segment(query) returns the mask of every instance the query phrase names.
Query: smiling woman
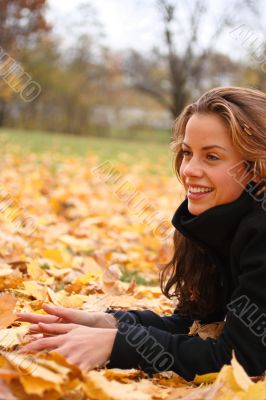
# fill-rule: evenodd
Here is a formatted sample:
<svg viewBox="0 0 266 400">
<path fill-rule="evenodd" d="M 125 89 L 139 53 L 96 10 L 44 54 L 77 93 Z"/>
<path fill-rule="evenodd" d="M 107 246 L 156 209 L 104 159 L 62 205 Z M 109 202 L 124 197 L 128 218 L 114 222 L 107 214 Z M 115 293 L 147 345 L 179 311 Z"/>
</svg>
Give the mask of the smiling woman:
<svg viewBox="0 0 266 400">
<path fill-rule="evenodd" d="M 189 120 L 186 126 L 184 140 L 182 143 L 182 160 L 179 171 L 182 181 L 182 183 L 188 194 L 188 209 L 191 214 L 198 215 L 210 208 L 222 204 L 228 203 L 237 199 L 241 193 L 243 189 L 235 179 L 227 173 L 229 169 L 243 160 L 243 156 L 234 146 L 230 136 L 230 130 L 223 120 L 217 114 L 195 113 Z M 252 176 L 251 174 L 247 174 L 244 178 L 242 183 L 245 185 Z M 245 166 L 243 163 L 242 168 L 244 174 Z M 202 143 L 207 144 L 202 147 Z M 187 147 L 191 151 L 185 150 Z M 226 186 L 227 190 L 223 190 Z"/>
<path fill-rule="evenodd" d="M 56 350 L 84 370 L 106 365 L 110 368 L 140 368 L 149 373 L 172 370 L 188 380 L 192 380 L 195 375 L 219 371 L 224 364 L 229 364 L 234 353 L 249 375 L 260 375 L 266 370 L 266 245 L 266 95 L 260 91 L 235 87 L 214 88 L 204 94 L 198 101 L 187 106 L 175 122 L 172 146 L 175 154 L 175 166 L 178 179 L 185 188 L 187 195 L 174 214 L 172 223 L 175 228 L 173 258 L 163 267 L 161 275 L 161 287 L 164 295 L 177 298 L 177 306 L 172 316 L 160 316 L 151 311 L 131 310 L 127 312 L 108 310 L 104 313 L 89 313 L 45 305 L 44 309 L 49 315 L 20 314 L 20 320 L 34 323 L 31 330 L 53 336 L 39 339 L 25 346 L 22 351 Z M 218 337 L 204 339 L 198 335 L 192 336 L 190 328 L 195 321 L 205 325 L 216 321 L 223 329 Z"/>
</svg>

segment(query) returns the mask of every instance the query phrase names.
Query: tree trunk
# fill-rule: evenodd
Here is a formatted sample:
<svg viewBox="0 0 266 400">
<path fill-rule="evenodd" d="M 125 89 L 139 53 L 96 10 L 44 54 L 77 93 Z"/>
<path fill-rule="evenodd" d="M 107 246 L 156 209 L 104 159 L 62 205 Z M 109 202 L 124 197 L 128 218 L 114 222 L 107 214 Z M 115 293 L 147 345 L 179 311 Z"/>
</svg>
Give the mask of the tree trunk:
<svg viewBox="0 0 266 400">
<path fill-rule="evenodd" d="M 0 100 L 0 127 L 3 127 L 4 125 L 6 113 L 6 104 L 5 100 L 1 99 Z"/>
</svg>

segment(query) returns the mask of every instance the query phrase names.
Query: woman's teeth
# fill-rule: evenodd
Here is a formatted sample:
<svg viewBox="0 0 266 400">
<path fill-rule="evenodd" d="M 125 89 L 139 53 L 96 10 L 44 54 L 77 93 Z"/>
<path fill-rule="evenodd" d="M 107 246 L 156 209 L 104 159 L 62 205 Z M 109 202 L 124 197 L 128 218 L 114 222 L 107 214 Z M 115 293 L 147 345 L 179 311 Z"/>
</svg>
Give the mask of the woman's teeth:
<svg viewBox="0 0 266 400">
<path fill-rule="evenodd" d="M 194 193 L 200 193 L 209 192 L 213 190 L 210 188 L 189 188 L 189 192 Z"/>
</svg>

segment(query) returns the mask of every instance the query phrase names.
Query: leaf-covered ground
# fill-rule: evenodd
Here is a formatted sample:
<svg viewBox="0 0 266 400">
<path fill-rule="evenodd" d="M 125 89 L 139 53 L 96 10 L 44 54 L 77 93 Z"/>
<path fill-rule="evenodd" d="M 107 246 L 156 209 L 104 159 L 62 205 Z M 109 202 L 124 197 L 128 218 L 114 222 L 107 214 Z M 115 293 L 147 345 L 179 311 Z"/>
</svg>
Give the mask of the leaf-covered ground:
<svg viewBox="0 0 266 400">
<path fill-rule="evenodd" d="M 24 156 L 10 153 L 1 156 L 0 207 L 0 296 L 0 398 L 8 399 L 114 399 L 152 399 L 156 400 L 193 399 L 250 399 L 266 400 L 266 380 L 249 379 L 232 354 L 232 365 L 223 367 L 220 373 L 196 378 L 194 382 L 187 382 L 172 372 L 158 374 L 150 378 L 139 370 L 93 370 L 85 375 L 56 354 L 21 355 L 16 352 L 23 343 L 27 342 L 28 324 L 17 322 L 13 311 L 21 311 L 42 313 L 42 302 L 91 311 L 104 310 L 108 307 L 125 310 L 132 309 L 149 309 L 160 314 L 172 314 L 175 304 L 161 295 L 158 283 L 158 273 L 162 264 L 168 261 L 171 255 L 171 217 L 184 195 L 176 178 L 160 174 L 149 176 L 145 173 L 149 167 L 148 163 L 136 163 L 132 166 L 107 160 L 101 162 L 95 154 L 82 159 L 72 156 L 55 155 L 47 153 L 42 155 L 28 154 Z M 190 334 L 199 334 L 203 337 L 218 334 L 217 326 L 206 327 L 194 326 Z M 160 172 L 160 163 L 156 166 Z"/>
</svg>

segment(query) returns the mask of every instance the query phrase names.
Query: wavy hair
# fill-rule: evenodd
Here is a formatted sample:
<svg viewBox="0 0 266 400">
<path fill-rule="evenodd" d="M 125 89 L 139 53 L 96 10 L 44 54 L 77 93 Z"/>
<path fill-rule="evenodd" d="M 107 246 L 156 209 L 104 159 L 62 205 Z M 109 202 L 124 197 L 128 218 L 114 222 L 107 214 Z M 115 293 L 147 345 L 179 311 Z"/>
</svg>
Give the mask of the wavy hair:
<svg viewBox="0 0 266 400">
<path fill-rule="evenodd" d="M 175 170 L 178 180 L 182 184 L 181 176 L 179 172 L 182 161 L 182 150 L 181 143 L 184 139 L 187 122 L 193 114 L 208 114 L 212 113 L 220 117 L 229 129 L 231 139 L 233 144 L 246 162 L 246 170 L 254 174 L 254 178 L 258 178 L 260 183 L 256 195 L 261 194 L 266 195 L 266 94 L 258 90 L 238 87 L 217 87 L 206 92 L 195 102 L 186 106 L 174 123 L 172 141 L 170 146 L 174 153 L 174 160 Z M 191 316 L 196 319 L 202 319 L 216 310 L 221 305 L 219 292 L 220 278 L 216 269 L 211 262 L 207 253 L 175 229 L 173 237 L 174 253 L 170 262 L 164 265 L 160 275 L 161 288 L 163 293 L 169 298 L 176 297 L 178 301 L 176 309 L 182 314 Z M 206 276 L 212 284 L 206 284 Z"/>
</svg>

